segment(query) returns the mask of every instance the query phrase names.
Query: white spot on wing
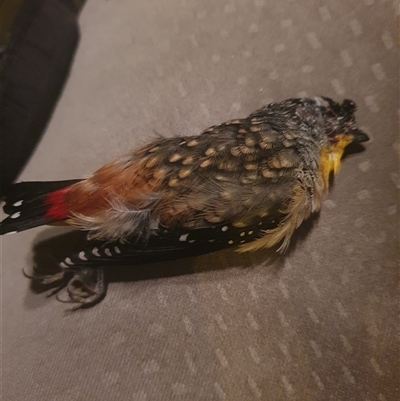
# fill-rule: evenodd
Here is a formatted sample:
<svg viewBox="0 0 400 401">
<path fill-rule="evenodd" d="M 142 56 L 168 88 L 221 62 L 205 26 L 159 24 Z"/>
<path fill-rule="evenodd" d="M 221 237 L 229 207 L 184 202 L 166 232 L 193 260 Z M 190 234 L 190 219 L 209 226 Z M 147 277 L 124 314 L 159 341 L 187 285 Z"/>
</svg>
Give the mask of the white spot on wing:
<svg viewBox="0 0 400 401">
<path fill-rule="evenodd" d="M 59 266 L 63 268 L 67 268 L 68 267 L 64 262 L 60 262 L 59 265 Z"/>
<path fill-rule="evenodd" d="M 112 255 L 112 254 L 109 248 L 105 248 L 104 252 L 107 256 L 111 257 Z"/>
<path fill-rule="evenodd" d="M 22 212 L 17 212 L 10 216 L 11 217 L 11 219 L 15 219 L 20 217 L 21 213 Z"/>
<path fill-rule="evenodd" d="M 184 234 L 180 236 L 179 241 L 183 242 L 187 241 L 188 235 L 190 234 Z"/>
<path fill-rule="evenodd" d="M 224 232 L 228 230 L 228 226 L 223 226 L 221 230 Z"/>
<path fill-rule="evenodd" d="M 15 207 L 21 206 L 23 202 L 23 200 L 20 200 L 16 202 L 12 205 Z"/>
<path fill-rule="evenodd" d="M 116 246 L 115 245 L 114 250 L 117 254 L 121 254 L 121 250 Z"/>
<path fill-rule="evenodd" d="M 66 263 L 68 265 L 73 265 L 74 264 L 70 258 L 68 256 L 66 259 L 65 257 L 64 263 Z"/>
<path fill-rule="evenodd" d="M 92 251 L 93 255 L 97 256 L 95 257 L 99 257 L 101 256 L 97 247 L 93 248 Z"/>
<path fill-rule="evenodd" d="M 82 251 L 79 253 L 79 258 L 82 260 L 87 260 L 87 256 L 86 258 L 85 253 L 86 252 Z"/>
</svg>

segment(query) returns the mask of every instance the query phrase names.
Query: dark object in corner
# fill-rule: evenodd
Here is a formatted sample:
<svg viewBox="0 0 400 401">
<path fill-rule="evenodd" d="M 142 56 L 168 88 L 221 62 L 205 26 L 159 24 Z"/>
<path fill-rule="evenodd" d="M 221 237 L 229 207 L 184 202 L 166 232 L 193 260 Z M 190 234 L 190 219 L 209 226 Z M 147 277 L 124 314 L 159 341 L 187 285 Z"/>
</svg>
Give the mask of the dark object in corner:
<svg viewBox="0 0 400 401">
<path fill-rule="evenodd" d="M 79 30 L 76 18 L 78 5 L 67 7 L 65 2 L 61 0 L 29 0 L 22 2 L 15 18 L 6 15 L 11 7 L 7 0 L 1 4 L 3 22 L 12 23 L 8 32 L 2 32 L 2 39 L 6 38 L 7 44 L 2 40 L 3 49 L 0 49 L 0 190 L 1 197 L 20 172 L 30 156 L 45 128 L 66 79 L 73 56 L 79 40 Z M 12 11 L 16 13 L 15 6 Z"/>
</svg>

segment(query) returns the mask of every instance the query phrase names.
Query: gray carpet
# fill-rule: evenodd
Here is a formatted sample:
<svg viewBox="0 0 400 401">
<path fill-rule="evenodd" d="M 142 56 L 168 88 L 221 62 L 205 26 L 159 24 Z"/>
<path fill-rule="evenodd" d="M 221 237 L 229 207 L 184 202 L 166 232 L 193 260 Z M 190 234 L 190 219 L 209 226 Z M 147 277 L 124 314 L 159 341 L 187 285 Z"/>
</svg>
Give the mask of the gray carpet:
<svg viewBox="0 0 400 401">
<path fill-rule="evenodd" d="M 264 251 L 242 256 L 227 251 L 180 261 L 141 267 L 134 271 L 112 271 L 107 298 L 95 308 L 65 314 L 66 305 L 33 292 L 20 270 L 31 267 L 35 243 L 50 252 L 65 252 L 77 238 L 60 228 L 41 228 L 2 238 L 2 395 L 4 400 L 25 401 L 131 400 L 136 401 L 180 400 L 203 401 L 292 400 L 395 401 L 399 398 L 398 289 L 398 190 L 399 186 L 398 89 L 398 10 L 395 2 L 383 0 L 326 0 L 284 1 L 248 0 L 220 2 L 208 0 L 88 0 L 80 17 L 82 38 L 67 85 L 43 139 L 19 179 L 24 180 L 52 180 L 84 177 L 108 161 L 155 135 L 195 134 L 213 124 L 246 115 L 269 102 L 296 96 L 321 94 L 339 100 L 351 97 L 359 106 L 357 117 L 360 125 L 371 137 L 363 152 L 348 155 L 319 216 L 301 229 L 286 257 L 274 257 L 272 252 Z"/>
</svg>

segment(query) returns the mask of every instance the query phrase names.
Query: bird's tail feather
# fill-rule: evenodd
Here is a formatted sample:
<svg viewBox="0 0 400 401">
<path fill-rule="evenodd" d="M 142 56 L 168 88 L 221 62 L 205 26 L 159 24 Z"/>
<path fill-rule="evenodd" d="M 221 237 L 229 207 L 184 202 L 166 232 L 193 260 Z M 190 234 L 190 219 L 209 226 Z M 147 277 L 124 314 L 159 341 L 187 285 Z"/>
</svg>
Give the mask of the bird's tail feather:
<svg viewBox="0 0 400 401">
<path fill-rule="evenodd" d="M 58 221 L 63 220 L 67 217 L 64 213 L 63 203 L 63 196 L 66 188 L 81 180 L 69 180 L 65 181 L 27 182 L 16 183 L 10 187 L 9 191 L 4 198 L 4 202 L 3 211 L 10 216 L 0 222 L 0 235 L 16 231 L 18 232 L 42 225 Z"/>
</svg>

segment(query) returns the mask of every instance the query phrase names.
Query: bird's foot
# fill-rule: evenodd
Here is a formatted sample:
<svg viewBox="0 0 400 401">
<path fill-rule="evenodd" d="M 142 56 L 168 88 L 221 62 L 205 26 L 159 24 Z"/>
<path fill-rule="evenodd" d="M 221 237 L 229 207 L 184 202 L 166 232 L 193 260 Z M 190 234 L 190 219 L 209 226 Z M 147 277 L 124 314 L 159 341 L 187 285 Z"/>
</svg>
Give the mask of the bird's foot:
<svg viewBox="0 0 400 401">
<path fill-rule="evenodd" d="M 36 270 L 34 275 L 25 275 L 33 280 L 34 283 L 42 287 L 53 287 L 52 291 L 47 295 L 50 297 L 55 295 L 60 302 L 77 304 L 69 310 L 74 310 L 91 307 L 102 300 L 106 294 L 106 287 L 103 268 L 85 267 L 74 266 L 63 269 L 53 274 L 37 274 Z M 65 293 L 67 298 L 62 298 Z"/>
</svg>

